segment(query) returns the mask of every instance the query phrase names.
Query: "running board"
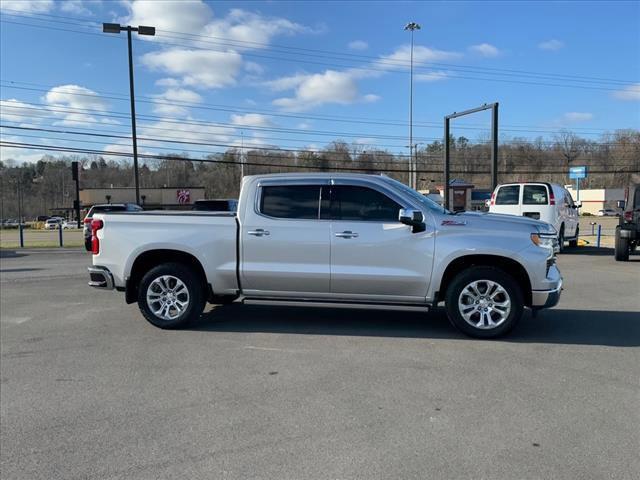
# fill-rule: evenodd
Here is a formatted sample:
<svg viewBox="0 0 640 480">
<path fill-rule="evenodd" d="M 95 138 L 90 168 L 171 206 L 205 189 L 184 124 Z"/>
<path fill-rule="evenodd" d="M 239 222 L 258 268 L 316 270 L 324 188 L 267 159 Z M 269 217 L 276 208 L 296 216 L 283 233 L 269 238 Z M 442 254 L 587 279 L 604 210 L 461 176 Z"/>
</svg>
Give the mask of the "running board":
<svg viewBox="0 0 640 480">
<path fill-rule="evenodd" d="M 352 309 L 387 310 L 415 311 L 424 312 L 429 311 L 431 305 L 425 304 L 420 305 L 410 304 L 388 304 L 378 303 L 327 301 L 322 301 L 306 299 L 299 300 L 268 298 L 243 298 L 242 303 L 246 305 L 280 306 L 295 307 L 343 308 Z"/>
</svg>

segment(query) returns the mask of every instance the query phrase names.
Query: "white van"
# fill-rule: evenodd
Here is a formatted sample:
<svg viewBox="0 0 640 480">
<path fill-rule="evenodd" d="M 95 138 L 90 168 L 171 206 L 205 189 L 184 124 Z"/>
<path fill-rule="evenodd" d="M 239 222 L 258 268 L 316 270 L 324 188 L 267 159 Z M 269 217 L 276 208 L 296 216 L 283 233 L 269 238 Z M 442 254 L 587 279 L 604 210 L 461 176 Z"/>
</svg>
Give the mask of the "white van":
<svg viewBox="0 0 640 480">
<path fill-rule="evenodd" d="M 508 214 L 528 217 L 540 220 L 553 225 L 558 233 L 559 249 L 563 248 L 565 239 L 569 241 L 570 246 L 576 246 L 579 233 L 579 224 L 578 207 L 574 202 L 569 192 L 563 187 L 557 184 L 544 183 L 512 183 L 499 185 L 491 196 L 489 209 L 490 213 Z"/>
</svg>

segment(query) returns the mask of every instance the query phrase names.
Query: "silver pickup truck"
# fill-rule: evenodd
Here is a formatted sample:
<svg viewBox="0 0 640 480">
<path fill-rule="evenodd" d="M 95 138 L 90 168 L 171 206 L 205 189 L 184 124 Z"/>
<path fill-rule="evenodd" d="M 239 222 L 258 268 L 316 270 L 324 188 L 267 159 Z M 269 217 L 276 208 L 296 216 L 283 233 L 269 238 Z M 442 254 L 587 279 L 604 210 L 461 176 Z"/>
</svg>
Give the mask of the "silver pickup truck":
<svg viewBox="0 0 640 480">
<path fill-rule="evenodd" d="M 124 291 L 127 303 L 137 302 L 144 317 L 159 328 L 179 328 L 201 315 L 206 302 L 368 308 L 426 311 L 444 301 L 450 322 L 468 335 L 485 338 L 499 336 L 511 330 L 523 313 L 524 308 L 538 309 L 556 306 L 562 289 L 562 278 L 555 261 L 556 231 L 548 224 L 528 218 L 479 213 L 454 214 L 401 183 L 385 176 L 323 173 L 248 176 L 243 179 L 237 212 L 118 212 L 94 214 L 91 224 L 93 264 L 89 269 L 91 287 Z"/>
</svg>

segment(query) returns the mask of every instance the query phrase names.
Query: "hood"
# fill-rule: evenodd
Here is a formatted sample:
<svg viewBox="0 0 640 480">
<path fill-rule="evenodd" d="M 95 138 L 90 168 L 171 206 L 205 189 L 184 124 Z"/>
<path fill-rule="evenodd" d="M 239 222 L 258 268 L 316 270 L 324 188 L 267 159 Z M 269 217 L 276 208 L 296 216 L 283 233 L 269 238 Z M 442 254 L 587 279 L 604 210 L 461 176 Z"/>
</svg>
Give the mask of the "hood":
<svg viewBox="0 0 640 480">
<path fill-rule="evenodd" d="M 475 223 L 479 221 L 488 228 L 493 223 L 498 229 L 503 228 L 516 224 L 524 226 L 530 226 L 533 231 L 538 231 L 544 233 L 556 233 L 553 226 L 545 222 L 527 217 L 514 215 L 501 214 L 481 212 L 465 212 L 455 215 L 450 215 L 451 219 L 467 220 Z"/>
</svg>

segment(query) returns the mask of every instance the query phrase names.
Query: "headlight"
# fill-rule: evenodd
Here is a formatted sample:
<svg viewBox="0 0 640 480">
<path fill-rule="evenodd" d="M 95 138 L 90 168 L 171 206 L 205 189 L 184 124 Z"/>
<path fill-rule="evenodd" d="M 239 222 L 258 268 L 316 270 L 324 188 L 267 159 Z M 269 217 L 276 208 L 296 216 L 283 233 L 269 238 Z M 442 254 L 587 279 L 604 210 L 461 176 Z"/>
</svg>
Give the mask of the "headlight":
<svg viewBox="0 0 640 480">
<path fill-rule="evenodd" d="M 536 245 L 540 247 L 549 249 L 553 252 L 556 248 L 558 243 L 555 234 L 541 233 L 531 233 L 531 241 Z"/>
</svg>

